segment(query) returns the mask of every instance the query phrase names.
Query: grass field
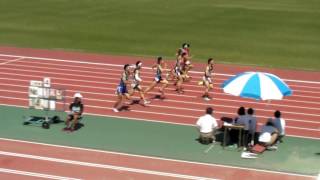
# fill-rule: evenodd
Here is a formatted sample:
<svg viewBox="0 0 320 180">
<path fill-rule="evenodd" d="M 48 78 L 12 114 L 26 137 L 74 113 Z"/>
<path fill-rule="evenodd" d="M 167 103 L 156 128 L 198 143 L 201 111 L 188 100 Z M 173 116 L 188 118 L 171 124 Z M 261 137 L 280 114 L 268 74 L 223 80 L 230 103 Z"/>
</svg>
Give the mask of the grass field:
<svg viewBox="0 0 320 180">
<path fill-rule="evenodd" d="M 184 42 L 190 42 L 192 46 L 192 52 L 196 60 L 204 60 L 211 56 L 222 62 L 242 64 L 252 64 L 273 67 L 277 67 L 320 70 L 320 0 L 272 0 L 268 1 L 246 0 L 239 1 L 235 0 L 200 0 L 196 1 L 186 0 L 99 0 L 92 1 L 86 0 L 0 0 L 0 45 L 9 45 L 23 47 L 44 48 L 53 49 L 57 48 L 99 53 L 146 56 L 155 56 L 162 55 L 170 58 L 174 58 L 175 50 Z"/>
</svg>

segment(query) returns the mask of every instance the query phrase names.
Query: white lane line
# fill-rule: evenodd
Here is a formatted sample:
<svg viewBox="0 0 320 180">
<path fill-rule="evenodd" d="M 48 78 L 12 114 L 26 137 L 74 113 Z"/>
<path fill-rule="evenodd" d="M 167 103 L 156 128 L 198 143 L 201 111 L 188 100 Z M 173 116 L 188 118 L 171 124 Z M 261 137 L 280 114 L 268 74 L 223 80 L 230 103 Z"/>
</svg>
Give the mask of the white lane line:
<svg viewBox="0 0 320 180">
<path fill-rule="evenodd" d="M 165 121 L 156 120 L 140 118 L 136 118 L 128 116 L 121 115 L 123 116 L 113 115 L 98 114 L 94 113 L 87 112 L 84 114 L 89 115 L 103 117 L 109 117 L 122 119 L 133 120 L 148 122 L 162 123 L 165 124 L 179 125 L 186 126 L 190 126 L 194 127 L 196 125 L 185 123 L 181 123 Z M 320 137 L 303 136 L 295 135 L 291 135 L 289 134 L 286 136 L 293 137 L 308 139 L 320 140 Z M 13 107 L 17 107 L 27 109 L 29 108 L 26 106 L 17 105 L 0 103 L 0 105 L 5 106 Z M 24 100 L 24 101 L 26 100 L 21 98 L 10 97 L 11 99 L 20 100 Z M 6 98 L 8 97 L 4 97 L 2 98 Z M 108 108 L 111 109 L 113 108 Z"/>
<path fill-rule="evenodd" d="M 70 72 L 74 71 L 75 72 L 79 72 L 79 70 L 68 69 L 60 68 L 42 68 L 43 71 L 39 70 L 26 69 L 26 67 L 30 67 L 32 68 L 34 66 L 27 66 L 21 65 L 25 69 L 14 68 L 4 67 L 0 67 L 1 69 L 10 70 L 14 72 L 22 71 L 23 72 L 28 72 L 35 73 L 33 72 L 39 73 L 43 73 L 47 75 L 48 76 L 50 76 L 50 74 L 59 75 L 63 75 L 73 77 L 78 77 L 91 78 L 103 80 L 110 79 L 115 80 L 119 80 L 118 75 L 119 74 L 111 73 L 106 73 L 102 72 L 100 73 L 87 71 L 81 71 L 82 73 L 81 75 L 77 73 L 76 74 L 64 73 L 66 72 Z M 314 94 L 320 94 L 320 92 L 318 91 L 295 89 L 292 90 L 295 92 L 300 92 Z M 143 80 L 144 79 L 150 79 L 143 82 L 146 82 L 151 83 L 151 81 L 154 77 L 153 75 L 151 76 L 142 75 Z M 200 88 L 202 87 L 198 85 L 197 86 L 195 82 L 193 86 L 193 84 L 184 84 L 183 86 Z M 215 89 L 220 89 L 222 88 L 218 88 L 222 82 L 218 83 L 217 80 L 219 78 L 215 78 L 215 82 L 212 84 L 216 84 Z M 45 69 L 50 69 L 62 71 L 62 73 L 45 71 Z M 85 72 L 98 74 L 100 76 L 85 75 L 84 76 Z M 201 92 L 202 94 L 202 91 L 189 90 L 187 91 L 194 92 Z M 116 78 L 109 76 L 117 76 Z M 148 73 L 143 73 L 146 74 Z M 200 77 L 199 80 L 201 79 Z M 312 87 L 315 88 L 317 87 Z"/>
<path fill-rule="evenodd" d="M 25 58 L 23 57 L 21 57 L 16 59 L 10 60 L 9 60 L 6 62 L 4 62 L 0 63 L 0 65 L 3 65 L 11 63 L 22 60 L 23 59 Z"/>
<path fill-rule="evenodd" d="M 55 61 L 60 62 L 67 62 L 79 64 L 88 64 L 102 66 L 110 66 L 119 67 L 123 67 L 123 65 L 115 64 L 103 63 L 99 63 L 87 61 L 86 61 L 66 60 L 53 58 L 45 58 L 28 56 L 24 56 L 5 54 L 0 54 L 0 56 L 11 57 L 15 57 L 19 58 L 19 57 L 23 58 L 27 58 L 39 60 Z M 320 81 L 312 81 L 298 80 L 286 79 L 282 79 L 285 81 L 297 82 L 315 84 L 320 84 Z M 235 75 L 230 74 L 216 73 L 216 75 L 226 76 L 230 77 Z M 204 73 L 202 72 L 194 71 L 190 71 L 191 73 L 202 74 Z M 143 68 L 152 69 L 149 67 L 145 67 Z"/>
<path fill-rule="evenodd" d="M 172 109 L 174 108 L 178 110 L 182 110 L 199 112 L 203 112 L 203 109 L 196 109 L 179 107 L 175 107 L 158 105 L 149 104 L 148 107 L 154 107 L 159 108 Z M 179 114 L 161 113 L 157 112 L 153 112 L 148 109 L 148 111 L 130 110 L 130 111 L 134 112 L 149 113 L 153 113 L 162 115 L 173 116 L 184 117 L 189 118 L 193 118 L 197 119 L 197 116 L 191 116 Z M 292 121 L 308 123 L 316 124 L 320 124 L 320 122 L 317 121 L 303 120 L 296 119 L 286 118 L 287 121 Z M 114 103 L 114 101 L 109 100 L 105 100 L 90 98 L 86 98 L 86 100 L 97 101 L 101 102 Z M 289 128 L 293 128 L 305 130 L 314 130 L 318 131 L 318 129 L 306 128 L 299 127 L 293 126 L 288 126 L 288 125 L 285 127 Z M 25 98 L 19 98 L 7 96 L 0 96 L 0 98 L 10 99 L 14 99 L 13 98 L 22 100 L 26 101 L 29 99 Z M 101 108 L 112 109 L 107 107 L 98 106 L 87 104 L 86 107 L 91 107 L 101 109 Z M 234 115 L 234 113 L 232 112 L 219 111 L 215 111 L 216 113 L 223 114 Z M 24 94 L 28 95 L 27 94 L 26 92 L 16 91 L 11 91 L 9 92 Z M 258 115 L 257 118 L 266 119 L 270 117 L 266 116 Z M 72 99 L 74 97 L 70 96 L 66 96 L 66 98 Z M 258 125 L 263 125 L 263 123 L 258 123 Z M 134 96 L 135 98 L 139 98 L 138 96 Z M 108 95 L 113 96 L 113 93 Z M 314 114 L 307 114 L 311 116 Z M 2 90 L 0 89 L 0 91 L 4 91 Z M 288 112 L 286 113 L 290 113 L 292 112 Z M 301 113 L 304 114 L 306 113 Z"/>
<path fill-rule="evenodd" d="M 176 109 L 190 111 L 203 112 L 203 109 L 186 108 L 182 107 L 173 107 L 169 106 L 157 105 L 150 104 L 149 107 L 165 108 L 170 109 L 174 108 Z M 307 123 L 320 124 L 320 122 L 316 121 L 305 120 L 301 119 L 296 119 L 286 118 L 287 121 L 291 121 L 302 122 Z M 316 114 L 311 114 L 286 111 L 282 111 L 288 114 L 308 115 L 311 116 L 320 116 L 320 115 Z M 97 99 L 93 98 L 88 98 L 87 96 L 86 100 L 89 100 L 103 102 L 114 103 L 114 101 L 108 100 Z M 13 93 L 26 94 L 27 96 L 27 92 L 22 91 L 8 90 L 4 90 L 0 89 L 0 91 L 3 91 Z M 224 114 L 234 115 L 234 112 L 216 111 L 217 113 Z M 230 108 L 239 108 L 235 106 L 218 105 L 215 106 Z M 97 94 L 109 96 L 114 96 L 114 94 L 98 93 L 93 93 L 96 94 Z M 268 112 L 275 112 L 272 110 L 260 109 L 256 109 L 256 110 Z M 270 117 L 266 116 L 259 115 L 256 117 L 266 119 Z M 5 99 L 16 98 L 14 97 L 4 96 L 0 96 L 0 98 L 7 98 Z M 207 105 L 209 104 L 197 103 L 192 103 L 195 104 L 203 105 Z M 91 94 L 90 92 L 81 91 L 82 93 Z M 70 96 L 66 96 L 66 98 L 72 99 L 74 97 Z M 303 129 L 303 128 L 291 126 L 286 126 L 296 128 Z M 163 100 L 166 101 L 170 101 L 179 102 L 181 101 L 167 100 Z M 29 100 L 27 98 L 23 99 L 21 97 L 21 100 L 25 100 L 25 101 Z M 137 96 L 133 96 L 133 98 L 140 98 Z M 184 115 L 180 115 L 184 117 L 186 116 Z"/>
<path fill-rule="evenodd" d="M 308 107 L 302 106 L 284 105 L 274 104 L 270 104 L 262 103 L 241 101 L 236 100 L 232 100 L 221 98 L 214 98 L 214 101 L 219 101 L 242 102 L 254 104 L 266 105 L 271 106 L 287 107 L 291 108 L 306 109 L 316 110 L 316 111 L 320 110 L 320 108 Z M 164 101 L 181 103 L 186 104 L 209 105 L 207 104 L 209 103 L 186 102 L 186 101 L 175 100 L 169 99 L 165 99 Z M 110 96 L 114 97 L 114 93 L 96 93 L 88 91 L 82 91 L 78 89 L 73 89 L 76 91 L 80 91 L 87 94 L 101 95 L 104 96 Z M 320 116 L 319 114 L 304 113 L 287 111 L 282 111 L 291 114 L 309 115 L 312 116 Z M 28 88 L 28 86 L 10 84 L 4 83 L 0 83 L 0 85 L 1 85 L 9 87 L 19 87 Z M 5 88 L 7 89 L 1 89 L 0 87 L 0 91 L 13 92 L 21 93 L 25 93 L 25 91 L 15 91 Z M 238 106 L 223 105 L 219 104 L 215 104 L 216 106 L 230 108 L 238 108 Z M 274 110 L 262 109 L 256 108 L 256 110 L 268 112 L 274 112 Z M 109 88 L 105 87 L 107 88 L 101 88 L 104 90 L 110 90 L 113 92 L 114 88 Z M 67 84 L 53 83 L 54 84 L 72 86 L 71 84 Z M 167 95 L 174 95 L 176 94 L 167 93 Z M 97 87 L 91 87 L 90 85 L 90 88 L 99 88 Z M 90 99 L 93 100 L 98 100 L 96 99 Z M 73 90 L 69 88 L 68 90 Z M 196 98 L 197 97 L 191 96 L 192 97 Z M 83 86 L 78 86 L 81 87 L 85 87 Z M 85 99 L 89 99 L 91 98 L 87 98 Z"/>
<path fill-rule="evenodd" d="M 79 79 L 66 78 L 52 77 L 55 79 L 70 81 L 85 82 L 98 84 L 105 85 L 113 85 L 117 86 L 119 84 L 117 83 L 109 83 L 108 81 L 105 82 L 97 81 L 81 80 L 81 78 Z M 43 78 L 43 76 L 38 75 L 34 75 L 20 74 L 14 73 L 0 72 L 0 74 L 10 75 L 26 77 L 39 78 Z M 320 95 L 319 97 L 314 95 L 312 96 L 307 96 L 294 94 L 293 97 L 300 97 L 316 99 L 320 99 Z M 72 77 L 73 76 L 87 77 L 89 76 L 82 75 L 64 74 L 64 75 Z M 188 92 L 203 93 L 203 91 L 193 90 L 186 90 L 186 92 Z M 106 81 L 107 79 L 116 80 L 120 80 L 117 78 L 106 78 Z M 185 95 L 185 94 L 182 96 L 189 97 L 193 97 L 195 98 L 197 96 L 193 96 Z M 294 101 L 296 100 L 285 99 L 285 101 Z M 48 76 L 48 72 L 42 72 L 46 75 L 44 76 Z M 308 93 L 320 93 L 320 92 L 314 92 L 308 91 Z M 176 90 L 173 88 L 166 88 L 169 90 Z M 50 73 L 52 74 L 56 74 L 60 75 L 62 74 L 56 73 Z M 220 88 L 216 87 L 214 87 L 214 89 L 219 89 L 220 91 Z M 222 94 L 224 93 L 214 92 L 217 93 Z M 225 95 L 231 96 L 232 95 L 224 94 Z M 152 82 L 150 81 L 144 81 L 147 82 Z M 300 90 L 295 90 L 298 91 Z M 305 90 L 304 92 L 306 92 Z"/>
<path fill-rule="evenodd" d="M 163 176 L 169 177 L 180 178 L 195 180 L 203 179 L 204 180 L 215 180 L 217 179 L 204 177 L 180 174 L 172 173 L 157 171 L 141 169 L 118 166 L 103 164 L 92 163 L 80 161 L 62 159 L 49 157 L 30 155 L 28 154 L 16 153 L 1 151 L 0 152 L 1 155 L 17 157 L 31 159 L 60 163 L 90 167 L 98 168 L 109 169 L 120 171 L 124 171 L 137 173 L 144 174 L 154 175 Z"/>
<path fill-rule="evenodd" d="M 87 73 L 103 75 L 108 75 L 110 74 L 115 75 L 115 73 L 104 73 L 110 71 L 117 72 L 117 74 L 120 74 L 123 70 L 120 68 L 106 68 L 92 67 L 72 65 L 67 65 L 59 63 L 46 63 L 35 60 L 35 62 L 27 61 L 23 61 L 24 64 L 20 64 L 21 63 L 17 64 L 17 63 L 11 65 L 9 64 L 11 66 L 17 67 L 22 67 L 39 68 L 55 70 L 59 70 L 63 71 L 64 70 L 70 72 L 79 72 L 79 70 L 75 70 L 72 68 L 82 68 L 81 72 L 83 73 Z M 313 89 L 319 89 L 319 87 L 312 86 L 308 86 L 293 84 L 289 83 L 287 84 L 291 87 L 295 87 Z M 216 84 L 220 85 L 223 81 L 227 80 L 229 78 L 217 78 L 216 74 L 214 73 L 215 76 L 214 80 L 214 84 Z M 146 74 L 150 74 L 153 76 L 149 78 L 153 78 L 154 72 L 150 70 L 152 69 L 148 69 L 143 71 L 143 75 Z M 200 79 L 202 78 L 202 74 L 197 74 L 193 77 Z M 184 86 L 198 87 L 200 86 L 188 84 L 184 84 Z M 25 64 L 36 64 L 36 66 L 32 65 L 29 66 Z M 60 66 L 57 68 L 51 67 L 54 66 Z M 62 67 L 72 67 L 67 69 Z M 48 66 L 39 66 L 41 65 L 50 65 Z M 222 81 L 219 83 L 217 83 L 217 81 Z M 96 70 L 101 70 L 103 71 L 98 71 Z M 83 70 L 83 69 L 87 69 L 88 70 Z"/>
<path fill-rule="evenodd" d="M 130 110 L 130 112 L 135 112 L 145 114 L 161 115 L 165 116 L 180 117 L 186 118 L 197 119 L 198 117 L 199 116 L 194 116 L 178 114 L 167 113 L 163 113 L 147 110 L 146 111 L 142 110 Z M 320 133 L 320 129 L 318 128 L 314 129 L 310 128 L 299 127 L 293 126 L 286 126 L 287 129 L 297 129 L 311 131 L 319 131 Z M 112 108 L 110 107 L 104 107 L 87 104 L 86 107 L 89 107 L 97 109 L 101 109 L 110 110 L 111 112 Z M 22 100 L 26 101 L 28 100 L 23 98 L 19 98 L 4 96 L 0 96 L 0 98 L 11 99 Z M 234 115 L 234 113 L 225 112 L 215 111 L 218 113 L 225 114 Z M 176 109 L 191 110 L 195 111 L 193 109 L 183 108 L 178 108 Z M 111 102 L 113 103 L 114 101 L 103 100 L 106 102 Z M 268 117 L 262 116 L 256 116 L 259 117 L 263 117 L 267 118 Z M 150 119 L 149 121 L 155 122 L 154 120 Z M 258 123 L 258 125 L 263 125 L 263 123 Z M 154 105 L 155 107 L 159 107 L 158 105 Z M 161 107 L 167 108 L 169 108 L 165 106 L 163 106 Z M 300 121 L 304 122 L 303 120 Z M 198 110 L 199 112 L 201 111 L 199 110 Z M 219 118 L 218 120 L 220 121 Z M 287 118 L 286 120 L 288 120 Z M 163 122 L 162 120 L 161 122 Z M 315 123 L 317 123 L 316 121 Z"/>
<path fill-rule="evenodd" d="M 94 86 L 79 85 L 68 83 L 69 84 L 61 83 L 57 83 L 53 82 L 52 84 L 62 86 L 80 87 L 83 88 L 90 88 L 106 90 L 110 90 L 114 91 L 114 88 L 100 87 L 97 86 L 93 87 Z M 233 102 L 238 102 L 254 104 L 266 105 L 267 104 L 263 102 L 253 101 L 254 102 L 245 99 L 241 100 L 236 100 L 220 98 L 213 98 L 216 100 L 228 101 Z M 271 103 L 267 105 L 273 106 L 274 105 L 282 107 L 290 107 L 299 108 L 299 107 L 304 109 L 305 108 L 309 108 L 318 110 L 318 108 L 307 107 L 299 106 L 286 105 L 276 104 Z M 320 102 L 301 101 L 297 100 L 290 100 L 284 99 L 280 101 L 287 101 L 299 103 L 304 103 L 311 104 L 320 105 Z M 28 84 L 29 84 L 29 81 L 28 80 L 24 80 L 11 78 L 1 78 L 0 76 L 0 79 L 7 80 L 12 80 L 12 82 L 21 81 L 19 82 L 24 82 Z M 103 95 L 105 94 L 90 92 L 87 93 Z M 175 96 L 178 94 L 166 93 L 166 94 Z M 188 96 L 184 95 L 186 97 L 197 98 L 199 97 L 192 96 Z M 115 83 L 110 83 L 108 84 L 117 85 L 116 83 Z M 74 91 L 79 91 L 79 89 L 75 89 Z M 185 101 L 182 103 L 192 103 L 190 102 L 185 102 Z M 7 85 L 4 83 L 0 83 L 0 84 Z M 19 86 L 17 85 L 9 85 L 12 86 Z M 68 89 L 71 90 L 73 89 Z M 0 73 L 1 75 L 1 71 Z"/>
<path fill-rule="evenodd" d="M 6 173 L 19 175 L 28 176 L 44 178 L 58 180 L 79 180 L 81 179 L 72 178 L 68 177 L 58 176 L 46 174 L 32 172 L 26 171 L 14 170 L 12 169 L 0 168 L 0 172 L 2 173 Z"/>
<path fill-rule="evenodd" d="M 63 148 L 83 151 L 100 153 L 111 154 L 120 155 L 125 156 L 142 158 L 158 160 L 174 162 L 183 163 L 185 163 L 197 165 L 203 165 L 213 167 L 219 167 L 235 169 L 246 170 L 258 172 L 261 172 L 275 174 L 280 174 L 292 176 L 297 176 L 311 178 L 309 177 L 314 178 L 315 176 L 292 173 L 291 173 L 276 171 L 258 169 L 242 167 L 233 166 L 229 165 L 225 165 L 210 163 L 205 163 L 189 161 L 172 159 L 166 158 L 157 157 L 141 155 L 131 154 L 118 152 L 102 150 L 93 149 L 77 147 L 68 146 L 51 144 L 37 142 L 21 140 L 14 139 L 2 138 L 0 136 L 0 140 L 7 141 L 18 142 L 20 143 L 33 144 L 45 146 Z"/>
</svg>

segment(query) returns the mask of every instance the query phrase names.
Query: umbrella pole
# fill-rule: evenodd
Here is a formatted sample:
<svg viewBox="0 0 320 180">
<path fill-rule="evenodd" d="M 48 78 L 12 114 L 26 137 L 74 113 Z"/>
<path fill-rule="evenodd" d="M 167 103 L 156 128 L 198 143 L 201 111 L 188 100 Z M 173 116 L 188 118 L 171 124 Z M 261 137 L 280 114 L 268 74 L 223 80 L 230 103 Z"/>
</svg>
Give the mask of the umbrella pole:
<svg viewBox="0 0 320 180">
<path fill-rule="evenodd" d="M 267 99 L 267 106 L 270 106 L 271 102 L 270 98 L 268 101 Z"/>
</svg>

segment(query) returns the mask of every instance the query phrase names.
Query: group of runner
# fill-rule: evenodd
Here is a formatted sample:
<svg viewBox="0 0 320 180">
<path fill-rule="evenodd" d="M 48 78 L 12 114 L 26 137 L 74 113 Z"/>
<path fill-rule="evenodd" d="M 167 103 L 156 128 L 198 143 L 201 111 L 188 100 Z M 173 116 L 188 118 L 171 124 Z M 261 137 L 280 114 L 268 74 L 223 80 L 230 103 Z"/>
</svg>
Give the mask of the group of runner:
<svg viewBox="0 0 320 180">
<path fill-rule="evenodd" d="M 161 84 L 159 91 L 160 93 L 159 98 L 164 99 L 165 97 L 164 90 L 169 84 L 168 80 L 170 79 L 176 87 L 177 93 L 182 94 L 184 93 L 183 86 L 182 87 L 183 82 L 190 81 L 192 77 L 187 74 L 193 67 L 191 61 L 190 48 L 190 44 L 184 43 L 181 48 L 179 48 L 176 54 L 176 61 L 174 67 L 168 71 L 167 66 L 162 57 L 157 57 L 156 63 L 152 67 L 155 73 L 155 77 L 151 83 L 147 88 L 143 89 L 141 85 L 142 79 L 140 76 L 140 71 L 142 67 L 142 61 L 137 61 L 132 70 L 132 66 L 128 64 L 124 64 L 124 70 L 121 76 L 120 82 L 117 87 L 116 94 L 118 98 L 116 102 L 113 107 L 113 112 L 119 112 L 123 104 L 126 99 L 130 100 L 136 91 L 140 94 L 140 99 L 139 103 L 146 105 L 150 103 L 145 97 L 145 94 L 150 91 L 159 84 Z M 212 58 L 208 58 L 208 63 L 205 69 L 204 75 L 202 79 L 198 84 L 205 87 L 204 95 L 202 96 L 204 100 L 210 100 L 209 92 L 213 87 L 212 75 L 213 71 L 214 60 Z"/>
</svg>

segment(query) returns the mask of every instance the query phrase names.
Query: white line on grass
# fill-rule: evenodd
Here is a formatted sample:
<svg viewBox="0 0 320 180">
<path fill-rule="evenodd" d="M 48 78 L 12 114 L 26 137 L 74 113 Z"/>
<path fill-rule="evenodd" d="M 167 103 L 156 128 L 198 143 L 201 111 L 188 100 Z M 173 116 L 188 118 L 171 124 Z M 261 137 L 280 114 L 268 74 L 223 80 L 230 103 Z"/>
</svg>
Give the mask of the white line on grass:
<svg viewBox="0 0 320 180">
<path fill-rule="evenodd" d="M 203 152 L 207 153 L 214 147 L 215 143 L 214 141 L 209 147 L 210 148 L 208 148 Z"/>
</svg>

